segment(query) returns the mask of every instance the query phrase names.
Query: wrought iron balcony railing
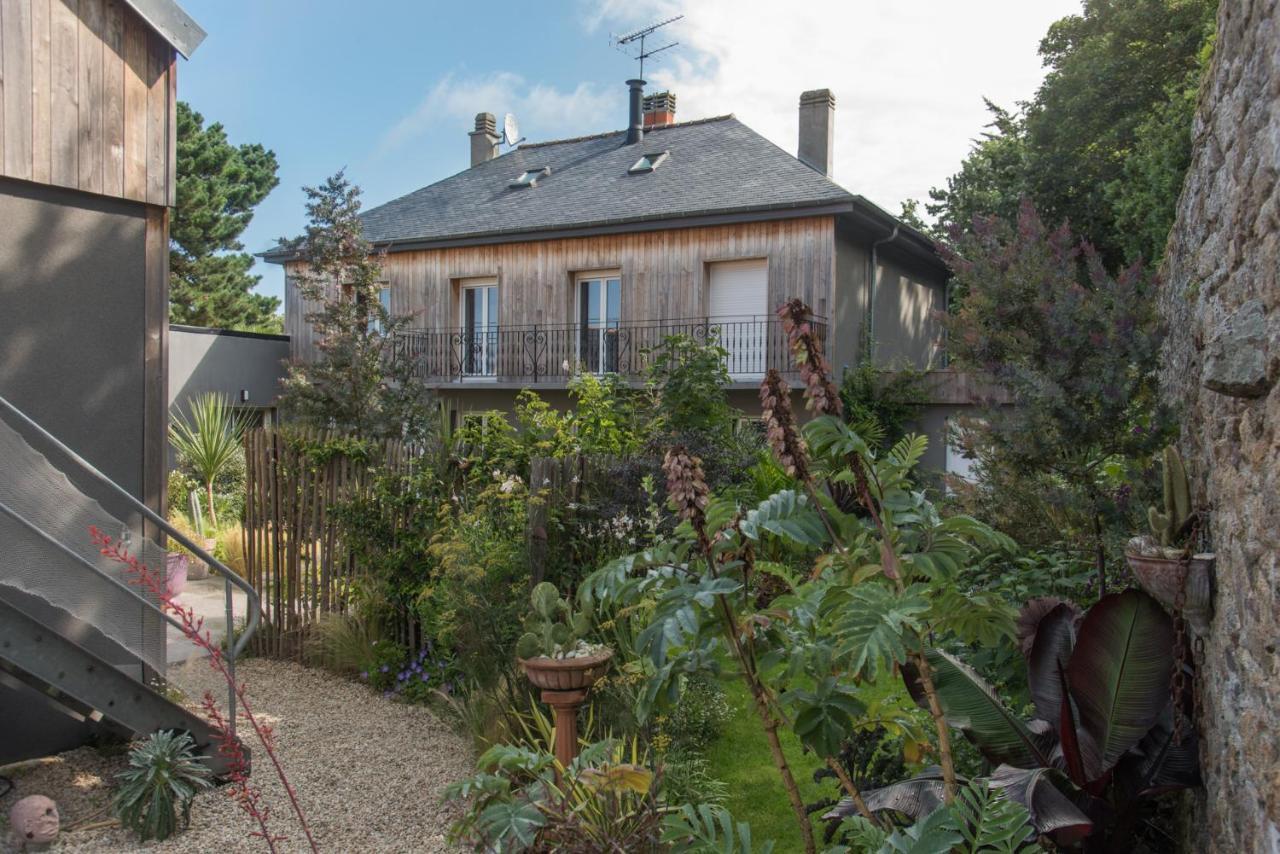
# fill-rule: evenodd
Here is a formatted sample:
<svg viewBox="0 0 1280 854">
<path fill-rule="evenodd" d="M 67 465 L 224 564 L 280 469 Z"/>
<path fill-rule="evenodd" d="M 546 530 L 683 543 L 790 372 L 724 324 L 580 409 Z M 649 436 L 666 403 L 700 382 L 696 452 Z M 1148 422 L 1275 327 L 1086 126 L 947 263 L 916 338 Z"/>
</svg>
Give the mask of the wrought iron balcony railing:
<svg viewBox="0 0 1280 854">
<path fill-rule="evenodd" d="M 685 335 L 698 342 L 713 339 L 727 351 L 726 367 L 733 381 L 758 381 L 770 367 L 787 374 L 793 370 L 785 334 L 777 318 L 763 315 L 646 321 L 613 321 L 596 325 L 566 324 L 479 327 L 472 329 L 424 330 L 412 329 L 399 332 L 397 356 L 414 360 L 420 377 L 430 382 L 497 381 L 536 383 L 565 382 L 578 372 L 613 373 L 632 379 L 644 376 L 651 361 L 652 353 L 668 335 Z M 827 324 L 823 318 L 813 318 L 814 333 L 825 343 Z"/>
</svg>

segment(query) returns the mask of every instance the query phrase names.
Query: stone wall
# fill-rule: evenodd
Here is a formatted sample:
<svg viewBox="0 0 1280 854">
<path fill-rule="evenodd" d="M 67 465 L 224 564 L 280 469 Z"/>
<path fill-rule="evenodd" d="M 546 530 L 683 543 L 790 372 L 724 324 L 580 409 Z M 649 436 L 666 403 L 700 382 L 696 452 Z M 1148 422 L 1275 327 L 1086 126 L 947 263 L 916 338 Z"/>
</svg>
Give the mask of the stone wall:
<svg viewBox="0 0 1280 854">
<path fill-rule="evenodd" d="M 1185 415 L 1181 443 L 1195 474 L 1198 498 L 1209 505 L 1216 553 L 1216 611 L 1200 664 L 1202 755 L 1207 788 L 1198 799 L 1187 848 L 1199 852 L 1280 852 L 1280 574 L 1280 284 L 1280 30 L 1280 0 L 1223 0 L 1219 11 L 1217 52 L 1202 93 L 1194 131 L 1194 158 L 1181 199 L 1166 264 L 1162 309 L 1170 330 L 1164 389 Z"/>
</svg>

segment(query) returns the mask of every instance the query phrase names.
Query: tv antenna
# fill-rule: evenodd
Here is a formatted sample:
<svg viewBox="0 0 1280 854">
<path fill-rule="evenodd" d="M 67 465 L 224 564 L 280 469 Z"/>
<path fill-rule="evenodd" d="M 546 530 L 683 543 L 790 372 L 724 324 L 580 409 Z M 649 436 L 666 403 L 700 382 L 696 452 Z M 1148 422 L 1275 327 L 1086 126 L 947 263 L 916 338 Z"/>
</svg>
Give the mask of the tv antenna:
<svg viewBox="0 0 1280 854">
<path fill-rule="evenodd" d="M 685 15 L 678 15 L 622 36 L 614 37 L 612 41 L 616 47 L 639 62 L 639 78 L 644 79 L 644 64 L 646 59 L 676 46 L 679 42 L 672 42 L 659 47 L 650 49 L 646 47 L 646 38 L 662 27 L 682 19 Z M 635 53 L 630 53 L 627 47 L 634 44 L 638 46 Z"/>
</svg>

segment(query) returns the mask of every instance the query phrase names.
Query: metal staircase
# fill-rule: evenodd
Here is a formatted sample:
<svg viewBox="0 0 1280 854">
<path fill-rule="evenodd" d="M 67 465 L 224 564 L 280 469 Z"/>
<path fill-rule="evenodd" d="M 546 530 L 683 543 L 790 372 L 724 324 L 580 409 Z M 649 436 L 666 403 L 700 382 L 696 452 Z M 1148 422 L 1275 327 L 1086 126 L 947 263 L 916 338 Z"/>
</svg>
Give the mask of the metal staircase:
<svg viewBox="0 0 1280 854">
<path fill-rule="evenodd" d="M 226 760 L 218 753 L 213 728 L 200 716 L 175 703 L 151 685 L 162 680 L 166 665 L 166 625 L 182 626 L 161 608 L 156 597 L 133 581 L 125 566 L 102 555 L 90 536 L 91 526 L 118 538 L 148 569 L 164 572 L 166 552 L 141 532 L 163 532 L 208 564 L 224 580 L 228 642 L 223 649 L 230 671 L 259 624 L 258 593 L 245 581 L 175 529 L 170 524 L 0 396 L 0 764 L 46 755 L 102 733 L 144 735 L 163 728 L 189 732 L 217 775 L 227 772 Z M 236 636 L 233 586 L 246 595 L 244 628 Z M 229 688 L 225 711 L 234 736 L 236 697 Z"/>
</svg>

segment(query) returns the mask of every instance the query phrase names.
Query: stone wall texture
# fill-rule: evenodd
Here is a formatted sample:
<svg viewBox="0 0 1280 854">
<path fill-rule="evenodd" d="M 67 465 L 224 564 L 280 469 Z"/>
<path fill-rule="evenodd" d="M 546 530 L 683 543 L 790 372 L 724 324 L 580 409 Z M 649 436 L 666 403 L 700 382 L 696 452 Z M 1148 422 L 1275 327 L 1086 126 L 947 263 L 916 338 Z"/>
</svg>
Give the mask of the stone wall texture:
<svg viewBox="0 0 1280 854">
<path fill-rule="evenodd" d="M 1194 130 L 1194 155 L 1170 241 L 1160 308 L 1170 328 L 1163 389 L 1183 411 L 1182 448 L 1194 471 L 1199 500 L 1208 504 L 1217 559 L 1215 614 L 1199 665 L 1201 746 L 1206 788 L 1199 797 L 1186 848 L 1199 852 L 1280 852 L 1280 497 L 1280 219 L 1280 0 L 1221 0 L 1216 55 L 1203 88 Z"/>
</svg>

